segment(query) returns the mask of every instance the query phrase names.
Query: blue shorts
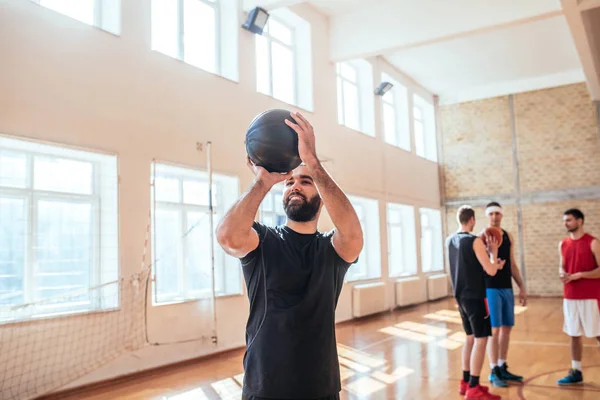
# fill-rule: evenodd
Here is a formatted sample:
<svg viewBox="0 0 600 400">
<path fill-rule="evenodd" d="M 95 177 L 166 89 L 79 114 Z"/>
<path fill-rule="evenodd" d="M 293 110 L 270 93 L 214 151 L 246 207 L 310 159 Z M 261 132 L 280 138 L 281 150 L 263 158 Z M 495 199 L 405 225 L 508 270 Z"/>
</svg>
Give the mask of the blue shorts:
<svg viewBox="0 0 600 400">
<path fill-rule="evenodd" d="M 491 288 L 487 288 L 486 292 L 491 322 L 491 326 L 494 328 L 498 328 L 502 326 L 507 326 L 511 327 L 514 326 L 514 293 L 512 288 L 499 289 Z"/>
</svg>

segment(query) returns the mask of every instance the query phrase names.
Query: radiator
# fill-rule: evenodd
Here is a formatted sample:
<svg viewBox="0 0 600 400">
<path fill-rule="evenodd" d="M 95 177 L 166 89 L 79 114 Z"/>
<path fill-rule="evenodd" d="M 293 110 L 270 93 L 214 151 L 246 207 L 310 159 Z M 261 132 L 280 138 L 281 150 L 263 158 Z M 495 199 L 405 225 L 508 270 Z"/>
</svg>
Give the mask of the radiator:
<svg viewBox="0 0 600 400">
<path fill-rule="evenodd" d="M 386 309 L 386 290 L 384 282 L 376 282 L 374 283 L 358 284 L 353 287 L 353 317 L 360 317 L 385 311 Z"/>
<path fill-rule="evenodd" d="M 427 284 L 428 300 L 434 300 L 449 296 L 448 295 L 448 275 L 443 273 L 428 276 L 427 280 Z"/>
<path fill-rule="evenodd" d="M 422 303 L 427 301 L 427 290 L 424 284 L 424 279 L 417 277 L 412 277 L 408 278 L 400 278 L 395 281 L 395 292 L 396 306 L 400 307 L 409 305 Z"/>
</svg>

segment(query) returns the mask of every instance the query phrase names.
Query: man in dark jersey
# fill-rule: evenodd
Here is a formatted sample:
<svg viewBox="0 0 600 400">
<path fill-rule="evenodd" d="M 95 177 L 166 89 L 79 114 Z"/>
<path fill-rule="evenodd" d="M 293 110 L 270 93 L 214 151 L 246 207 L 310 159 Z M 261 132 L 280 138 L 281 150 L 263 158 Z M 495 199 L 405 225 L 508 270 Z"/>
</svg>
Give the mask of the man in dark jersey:
<svg viewBox="0 0 600 400">
<path fill-rule="evenodd" d="M 250 303 L 250 312 L 246 328 L 246 352 L 244 358 L 244 370 L 243 399 L 251 400 L 268 399 L 338 399 L 341 386 L 335 334 L 335 311 L 345 275 L 350 265 L 356 262 L 363 245 L 363 234 L 357 214 L 347 197 L 325 170 L 316 156 L 314 131 L 309 122 L 298 113 L 291 113 L 294 122 L 285 122 L 298 133 L 298 152 L 304 164 L 288 174 L 268 173 L 264 168 L 248 163 L 255 176 L 251 187 L 227 213 L 217 228 L 217 240 L 227 253 L 240 258 Z M 254 220 L 260 204 L 273 185 L 284 180 L 283 206 L 288 218 L 284 226 L 268 227 Z M 318 220 L 323 204 L 336 228 L 327 234 L 317 231 Z"/>
<path fill-rule="evenodd" d="M 486 301 L 485 273 L 494 276 L 503 266 L 505 261 L 498 259 L 498 242 L 492 237 L 486 237 L 488 254 L 483 240 L 471 233 L 475 225 L 475 212 L 470 206 L 461 206 L 456 214 L 460 230 L 446 239 L 453 290 L 458 306 L 466 336 L 462 359 L 463 377 L 460 383 L 459 393 L 465 395 L 465 399 L 500 400 L 500 396 L 489 393 L 488 387 L 480 385 L 479 378 L 485 355 L 485 351 L 488 338 L 491 334 L 491 328 Z"/>
<path fill-rule="evenodd" d="M 492 329 L 492 338 L 488 343 L 488 354 L 491 371 L 489 378 L 491 384 L 498 387 L 505 387 L 509 385 L 505 381 L 522 382 L 523 377 L 510 373 L 506 362 L 508 351 L 511 330 L 514 325 L 514 295 L 512 284 L 513 277 L 519 288 L 521 305 L 525 306 L 527 298 L 522 278 L 514 256 L 514 240 L 512 235 L 501 227 L 503 215 L 503 210 L 500 204 L 496 202 L 491 202 L 486 207 L 485 212 L 489 222 L 489 227 L 493 227 L 501 230 L 503 234 L 502 243 L 498 250 L 498 257 L 506 261 L 504 267 L 494 276 L 486 275 L 486 291 Z"/>
<path fill-rule="evenodd" d="M 564 285 L 563 313 L 564 317 L 563 331 L 571 337 L 571 347 L 572 365 L 568 375 L 557 381 L 558 385 L 574 385 L 583 383 L 582 364 L 582 355 L 583 349 L 582 336 L 595 337 L 600 345 L 600 243 L 597 238 L 585 232 L 584 227 L 585 216 L 579 209 L 574 208 L 564 211 L 563 222 L 569 236 L 559 243 L 559 276 Z"/>
</svg>

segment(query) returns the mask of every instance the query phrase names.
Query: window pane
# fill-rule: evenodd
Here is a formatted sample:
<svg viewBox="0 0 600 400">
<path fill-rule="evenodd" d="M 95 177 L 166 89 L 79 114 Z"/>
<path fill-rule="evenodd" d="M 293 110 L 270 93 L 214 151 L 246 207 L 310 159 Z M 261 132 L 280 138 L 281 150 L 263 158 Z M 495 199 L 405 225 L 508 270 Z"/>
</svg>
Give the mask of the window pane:
<svg viewBox="0 0 600 400">
<path fill-rule="evenodd" d="M 286 223 L 287 216 L 283 214 L 277 214 L 276 217 L 276 226 L 283 225 Z"/>
<path fill-rule="evenodd" d="M 344 113 L 345 125 L 351 129 L 360 130 L 359 121 L 359 108 L 358 91 L 358 87 L 355 85 L 344 80 L 343 84 L 344 106 Z"/>
<path fill-rule="evenodd" d="M 403 270 L 402 271 L 403 264 L 402 255 L 403 241 L 402 234 L 402 230 L 401 226 L 395 225 L 391 225 L 389 232 L 390 232 L 389 243 L 388 245 L 390 250 L 390 275 L 395 276 L 402 274 Z"/>
<path fill-rule="evenodd" d="M 394 93 L 393 89 L 384 94 L 382 97 L 383 102 L 388 104 L 393 105 L 394 103 Z"/>
<path fill-rule="evenodd" d="M 158 176 L 155 180 L 155 201 L 174 202 L 180 202 L 181 200 L 180 195 L 179 180 L 175 178 L 167 178 Z"/>
<path fill-rule="evenodd" d="M 388 223 L 391 224 L 399 224 L 401 221 L 401 214 L 399 210 L 392 209 L 388 209 Z"/>
<path fill-rule="evenodd" d="M 24 303 L 23 280 L 23 274 L 25 267 L 25 253 L 26 239 L 25 235 L 27 222 L 25 214 L 25 200 L 16 198 L 0 198 L 0 305 L 15 305 Z"/>
<path fill-rule="evenodd" d="M 276 42 L 272 42 L 272 49 L 273 85 L 273 97 L 282 101 L 292 104 L 294 103 L 294 56 L 292 50 Z"/>
<path fill-rule="evenodd" d="M 422 115 L 422 110 L 418 107 L 414 107 L 413 110 L 413 114 L 415 119 L 423 121 L 422 120 L 423 116 Z"/>
<path fill-rule="evenodd" d="M 156 280 L 158 301 L 164 301 L 172 299 L 179 295 L 179 285 L 181 266 L 179 262 L 180 258 L 182 230 L 181 227 L 181 215 L 179 211 L 173 210 L 157 209 L 155 218 L 156 222 L 155 231 L 156 258 L 155 262 L 156 268 Z"/>
<path fill-rule="evenodd" d="M 195 181 L 185 180 L 183 183 L 183 202 L 187 204 L 191 204 L 207 206 L 209 205 L 209 185 L 207 181 Z M 215 202 L 214 190 L 213 191 L 213 206 Z"/>
<path fill-rule="evenodd" d="M 422 230 L 422 236 L 421 240 L 422 252 L 421 254 L 422 258 L 422 268 L 424 272 L 428 272 L 432 270 L 433 245 L 432 241 L 433 237 L 431 229 Z"/>
<path fill-rule="evenodd" d="M 82 194 L 92 194 L 93 190 L 92 186 L 93 180 L 93 165 L 88 162 L 77 161 L 65 159 L 38 156 L 34 158 L 34 188 L 38 190 L 43 190 Z"/>
<path fill-rule="evenodd" d="M 393 145 L 397 145 L 397 139 L 396 118 L 395 111 L 393 106 L 383 102 L 384 136 L 386 142 Z"/>
<path fill-rule="evenodd" d="M 185 249 L 186 281 L 188 291 L 211 290 L 212 284 L 212 276 L 210 246 L 210 230 L 209 217 L 208 213 L 194 212 L 187 213 L 187 227 L 184 242 Z"/>
<path fill-rule="evenodd" d="M 338 112 L 338 123 L 341 124 L 345 124 L 344 117 L 343 91 L 342 86 L 342 79 L 339 77 L 337 77 L 337 100 L 338 108 L 337 106 Z"/>
<path fill-rule="evenodd" d="M 215 9 L 211 6 L 199 0 L 184 0 L 184 58 L 185 62 L 211 72 L 215 72 L 216 49 L 215 22 Z"/>
<path fill-rule="evenodd" d="M 414 124 L 415 144 L 416 154 L 422 157 L 424 157 L 425 153 L 425 145 L 424 128 L 422 122 L 416 121 L 415 119 Z"/>
<path fill-rule="evenodd" d="M 271 18 L 268 23 L 269 27 L 269 35 L 274 38 L 282 42 L 287 45 L 292 45 L 292 30 L 288 27 L 276 20 Z"/>
<path fill-rule="evenodd" d="M 261 206 L 263 211 L 264 211 L 268 212 L 273 211 L 273 195 L 270 193 L 266 195 L 263 201 Z"/>
<path fill-rule="evenodd" d="M 152 49 L 160 52 L 175 58 L 179 58 L 179 32 L 178 1 L 172 0 L 152 0 L 151 21 Z"/>
<path fill-rule="evenodd" d="M 94 284 L 91 280 L 93 261 L 94 236 L 92 230 L 92 204 L 47 200 L 40 200 L 37 205 L 37 229 L 35 239 L 35 245 L 37 265 L 35 273 L 35 288 L 34 299 L 37 300 L 88 287 Z"/>
<path fill-rule="evenodd" d="M 256 55 L 257 84 L 257 91 L 267 95 L 271 95 L 271 91 L 270 87 L 271 83 L 270 58 L 269 45 L 269 41 L 266 37 L 259 35 L 255 35 Z"/>
<path fill-rule="evenodd" d="M 27 159 L 25 154 L 20 153 L 4 152 L 0 152 L 0 186 L 19 188 L 25 188 L 27 185 Z"/>
<path fill-rule="evenodd" d="M 341 63 L 340 69 L 342 77 L 354 83 L 356 83 L 357 79 L 357 76 L 356 69 L 352 66 L 346 63 Z"/>
<path fill-rule="evenodd" d="M 41 5 L 90 25 L 94 25 L 94 16 L 95 0 L 40 0 Z"/>
</svg>

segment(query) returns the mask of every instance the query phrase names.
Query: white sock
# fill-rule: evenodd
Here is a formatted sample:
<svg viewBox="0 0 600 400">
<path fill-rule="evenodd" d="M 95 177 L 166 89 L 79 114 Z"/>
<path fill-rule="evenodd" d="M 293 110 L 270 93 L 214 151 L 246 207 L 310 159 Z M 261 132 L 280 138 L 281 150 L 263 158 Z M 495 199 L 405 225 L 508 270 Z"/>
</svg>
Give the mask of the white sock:
<svg viewBox="0 0 600 400">
<path fill-rule="evenodd" d="M 505 364 L 505 360 L 499 359 L 498 360 L 498 364 L 496 364 L 500 367 L 501 367 Z"/>
<path fill-rule="evenodd" d="M 495 364 L 491 362 L 490 363 L 490 367 L 493 372 L 495 365 Z"/>
<path fill-rule="evenodd" d="M 572 364 L 572 368 L 577 370 L 580 371 L 581 371 L 582 367 L 582 365 L 581 361 L 574 361 L 573 359 Z"/>
</svg>

